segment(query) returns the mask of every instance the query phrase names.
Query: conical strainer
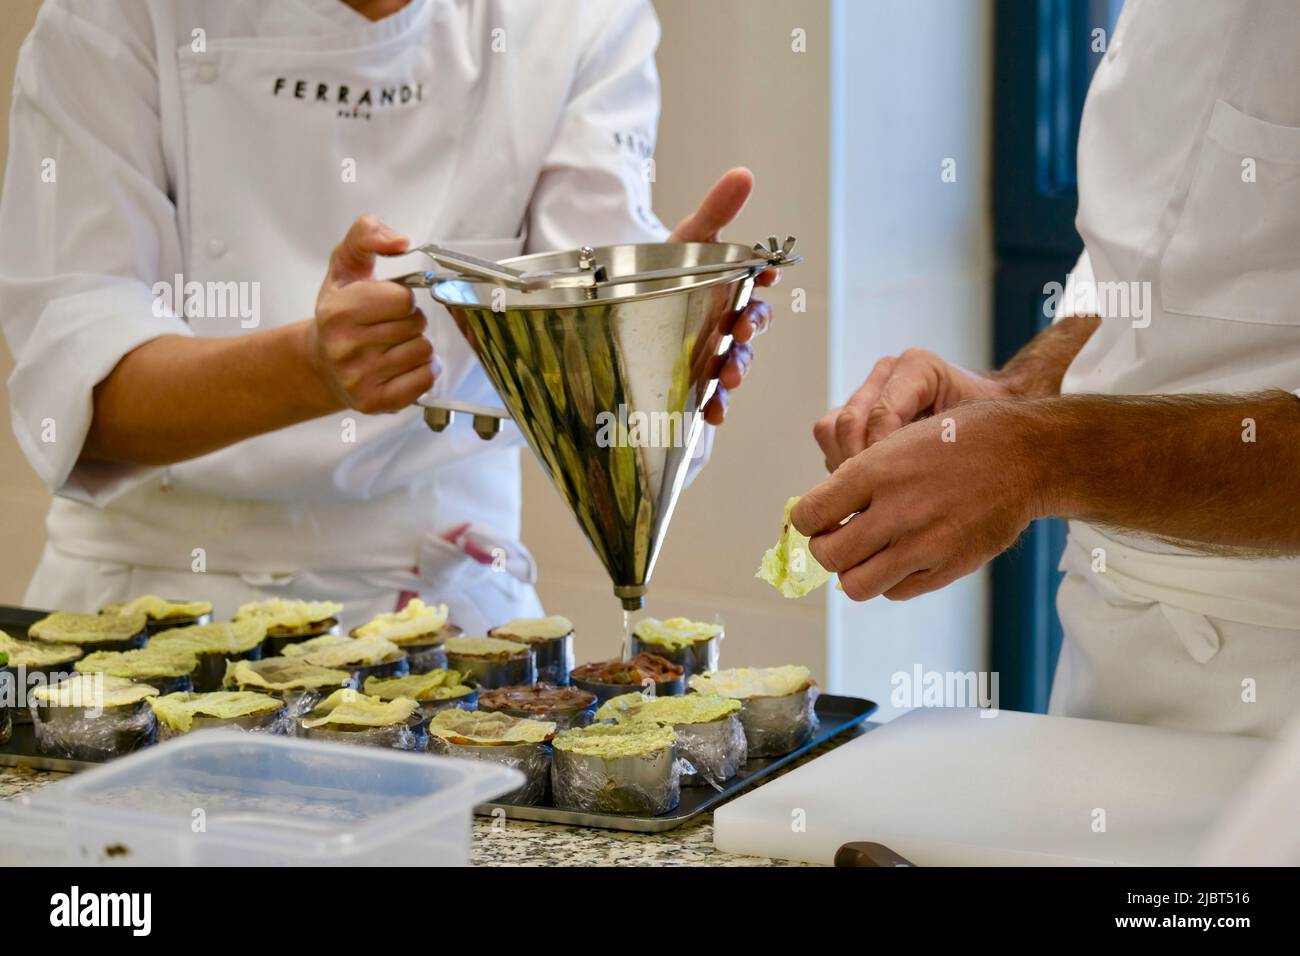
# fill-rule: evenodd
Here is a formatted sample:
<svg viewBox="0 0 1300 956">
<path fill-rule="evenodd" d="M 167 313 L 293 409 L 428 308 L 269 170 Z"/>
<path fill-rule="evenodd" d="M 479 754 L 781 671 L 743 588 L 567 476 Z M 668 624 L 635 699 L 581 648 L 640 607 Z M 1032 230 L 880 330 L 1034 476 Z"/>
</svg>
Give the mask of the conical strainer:
<svg viewBox="0 0 1300 956">
<path fill-rule="evenodd" d="M 416 273 L 394 280 L 413 287 L 427 287 L 448 310 L 474 350 L 506 407 L 497 409 L 432 398 L 421 399 L 430 428 L 440 432 L 458 411 L 472 413 L 477 433 L 489 439 L 506 415 L 515 421 L 604 564 L 625 609 L 640 609 L 653 568 L 704 426 L 702 411 L 715 390 L 719 361 L 730 345 L 733 314 L 747 304 L 757 275 L 766 268 L 796 265 L 793 236 L 781 244 L 772 236 L 767 244 L 675 243 L 620 245 L 526 256 L 493 263 L 432 246 L 418 249 L 465 278 L 440 279 L 432 273 Z"/>
</svg>

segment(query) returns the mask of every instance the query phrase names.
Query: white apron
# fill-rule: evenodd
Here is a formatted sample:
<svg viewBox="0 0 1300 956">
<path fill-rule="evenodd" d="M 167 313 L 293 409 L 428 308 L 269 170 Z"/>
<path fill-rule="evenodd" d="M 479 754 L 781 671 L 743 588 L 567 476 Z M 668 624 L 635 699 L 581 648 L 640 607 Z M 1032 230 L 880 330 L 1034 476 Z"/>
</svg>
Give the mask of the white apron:
<svg viewBox="0 0 1300 956">
<path fill-rule="evenodd" d="M 1057 607 L 1065 634 L 1049 709 L 1052 714 L 1196 730 L 1275 737 L 1296 707 L 1296 691 L 1300 686 L 1300 614 L 1296 601 L 1294 568 L 1287 562 L 1250 561 L 1144 550 L 1073 521 L 1060 568 L 1067 573 L 1058 593 Z"/>
</svg>

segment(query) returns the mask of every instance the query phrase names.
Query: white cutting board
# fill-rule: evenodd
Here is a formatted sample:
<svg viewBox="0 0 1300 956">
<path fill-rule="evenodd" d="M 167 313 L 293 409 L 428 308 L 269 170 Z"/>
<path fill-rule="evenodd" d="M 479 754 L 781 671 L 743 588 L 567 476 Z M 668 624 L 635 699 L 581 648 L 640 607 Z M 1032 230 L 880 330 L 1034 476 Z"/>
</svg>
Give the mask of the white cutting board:
<svg viewBox="0 0 1300 956">
<path fill-rule="evenodd" d="M 1183 865 L 1192 861 L 1200 841 L 1232 793 L 1269 746 L 1264 740 L 1004 711 L 985 718 L 977 709 L 919 709 L 908 713 L 719 808 L 714 815 L 714 846 L 728 852 L 829 864 L 840 845 L 852 841 L 881 842 L 918 865 L 980 865 L 1120 863 L 1142 865 Z"/>
</svg>

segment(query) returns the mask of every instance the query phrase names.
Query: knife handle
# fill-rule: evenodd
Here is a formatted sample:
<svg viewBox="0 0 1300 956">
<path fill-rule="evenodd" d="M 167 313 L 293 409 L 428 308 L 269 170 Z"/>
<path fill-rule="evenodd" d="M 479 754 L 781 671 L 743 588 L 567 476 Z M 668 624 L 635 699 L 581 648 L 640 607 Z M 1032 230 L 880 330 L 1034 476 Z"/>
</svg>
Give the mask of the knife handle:
<svg viewBox="0 0 1300 956">
<path fill-rule="evenodd" d="M 835 867 L 914 867 L 914 864 L 883 844 L 872 842 L 850 842 L 841 846 L 835 855 L 834 862 Z"/>
</svg>

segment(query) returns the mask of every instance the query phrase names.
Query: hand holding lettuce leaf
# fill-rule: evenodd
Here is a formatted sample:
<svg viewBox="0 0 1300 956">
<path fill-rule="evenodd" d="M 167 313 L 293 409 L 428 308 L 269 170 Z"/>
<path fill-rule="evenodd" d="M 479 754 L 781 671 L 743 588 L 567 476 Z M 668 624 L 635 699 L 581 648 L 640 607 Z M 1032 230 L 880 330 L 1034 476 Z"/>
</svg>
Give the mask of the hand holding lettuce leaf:
<svg viewBox="0 0 1300 956">
<path fill-rule="evenodd" d="M 790 518 L 791 511 L 799 497 L 792 497 L 786 502 L 782 532 L 778 542 L 765 553 L 756 577 L 769 583 L 788 598 L 803 597 L 825 584 L 833 576 L 814 559 L 809 546 L 809 538 L 801 534 L 792 524 Z"/>
</svg>

